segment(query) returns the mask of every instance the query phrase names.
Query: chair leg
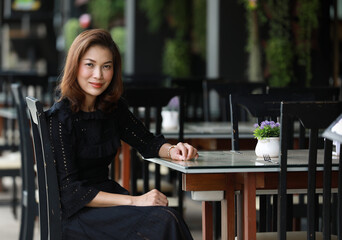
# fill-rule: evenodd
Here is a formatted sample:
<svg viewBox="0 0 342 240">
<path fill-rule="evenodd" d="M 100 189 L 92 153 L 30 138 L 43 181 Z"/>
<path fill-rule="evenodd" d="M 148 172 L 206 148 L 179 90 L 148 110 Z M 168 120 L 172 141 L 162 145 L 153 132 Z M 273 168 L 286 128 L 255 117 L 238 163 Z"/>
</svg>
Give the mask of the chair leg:
<svg viewBox="0 0 342 240">
<path fill-rule="evenodd" d="M 183 216 L 183 197 L 184 193 L 183 195 L 182 184 L 182 174 L 179 172 L 177 172 L 178 184 L 178 209 L 181 216 Z"/>
<path fill-rule="evenodd" d="M 287 231 L 293 231 L 293 195 L 291 194 L 290 193 L 287 197 Z"/>
<path fill-rule="evenodd" d="M 27 224 L 27 207 L 23 205 L 25 204 L 23 203 L 22 202 L 21 218 L 20 231 L 19 240 L 26 240 L 27 238 L 26 234 Z"/>
<path fill-rule="evenodd" d="M 17 219 L 17 210 L 16 208 L 18 203 L 16 202 L 18 202 L 17 195 L 17 190 L 16 177 L 14 176 L 12 177 L 13 181 L 13 194 L 12 207 L 12 211 L 15 219 Z"/>
<path fill-rule="evenodd" d="M 259 198 L 259 232 L 265 232 L 266 230 L 266 224 L 267 214 L 266 215 L 267 200 L 266 202 L 267 196 L 265 195 L 260 195 Z"/>
<path fill-rule="evenodd" d="M 273 195 L 273 209 L 272 214 L 273 212 L 273 218 L 272 231 L 275 231 L 273 232 L 277 231 L 277 217 L 278 207 L 277 203 L 278 201 L 278 197 L 277 195 Z"/>
<path fill-rule="evenodd" d="M 270 195 L 269 194 L 266 198 L 266 232 L 271 232 L 272 230 L 272 207 L 271 200 L 272 196 Z"/>
<path fill-rule="evenodd" d="M 213 202 L 212 207 L 213 205 L 213 218 L 214 224 L 213 222 L 214 228 L 213 227 L 214 232 L 214 239 L 220 239 L 221 237 L 221 202 L 215 201 L 217 202 Z"/>
</svg>

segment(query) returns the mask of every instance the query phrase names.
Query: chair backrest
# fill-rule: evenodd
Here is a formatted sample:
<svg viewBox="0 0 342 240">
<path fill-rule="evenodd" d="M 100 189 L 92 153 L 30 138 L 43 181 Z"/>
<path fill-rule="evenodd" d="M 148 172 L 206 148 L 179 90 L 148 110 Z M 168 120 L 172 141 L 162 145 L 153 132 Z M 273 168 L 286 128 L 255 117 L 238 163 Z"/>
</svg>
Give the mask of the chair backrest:
<svg viewBox="0 0 342 240">
<path fill-rule="evenodd" d="M 22 191 L 22 217 L 21 215 L 22 221 L 21 225 L 20 239 L 33 239 L 33 234 L 34 220 L 37 214 L 37 202 L 35 198 L 35 182 L 34 161 L 33 145 L 31 136 L 30 131 L 29 117 L 23 95 L 22 96 L 21 84 L 15 83 L 11 84 L 11 88 L 14 99 L 16 105 L 17 113 L 17 119 L 19 124 L 20 140 L 21 163 Z"/>
<path fill-rule="evenodd" d="M 36 99 L 32 97 L 26 97 L 27 105 L 30 111 L 33 139 L 37 168 L 39 195 L 39 210 L 41 234 L 41 239 L 61 239 L 61 214 L 59 190 L 56 170 L 55 166 L 53 153 L 51 147 L 45 115 L 43 109 L 43 105 Z"/>
<path fill-rule="evenodd" d="M 230 94 L 230 109 L 232 132 L 232 150 L 240 150 L 239 141 L 239 107 L 244 109 L 257 119 L 257 124 L 267 119 L 276 121 L 280 116 L 280 105 L 281 101 L 308 101 L 313 100 L 312 94 L 305 94 L 301 95 L 297 94 L 290 94 L 286 95 L 278 94 L 257 94 L 239 93 L 234 94 Z M 305 138 L 305 132 L 300 132 L 299 141 L 300 148 L 303 148 L 305 144 L 304 142 Z M 293 145 L 293 141 L 292 137 L 289 137 L 289 141 L 291 145 Z M 293 136 L 293 126 L 289 130 Z"/>
<path fill-rule="evenodd" d="M 339 100 L 340 90 L 338 87 L 325 86 L 322 86 L 318 87 L 268 87 L 267 89 L 267 93 L 274 94 L 283 94 L 281 95 L 288 94 L 312 94 L 314 98 L 314 101 L 335 101 Z"/>
<path fill-rule="evenodd" d="M 38 76 L 35 74 L 23 74 L 16 72 L 8 72 L 10 73 L 0 75 L 0 93 L 3 100 L 3 107 L 0 112 L 0 116 L 4 117 L 4 125 L 3 129 L 6 131 L 2 131 L 2 135 L 5 140 L 5 145 L 0 146 L 0 150 L 17 150 L 19 145 L 19 139 L 17 138 L 16 129 L 16 120 L 11 113 L 11 110 L 15 109 L 13 96 L 11 94 L 11 83 L 21 83 L 21 91 L 25 94 L 22 94 L 26 96 L 30 95 L 40 99 L 45 99 L 52 94 L 47 94 L 48 76 Z"/>
<path fill-rule="evenodd" d="M 309 129 L 309 143 L 308 166 L 308 185 L 307 224 L 307 232 L 308 236 L 315 236 L 315 222 L 317 217 L 315 213 L 315 200 L 316 178 L 317 155 L 319 130 L 327 128 L 341 113 L 342 109 L 342 102 L 282 102 L 281 107 L 281 143 L 280 166 L 278 194 L 278 240 L 286 239 L 286 212 L 287 160 L 287 152 L 288 148 L 286 139 L 288 134 L 288 128 L 292 118 L 298 118 L 306 129 Z M 324 153 L 323 198 L 323 234 L 325 240 L 330 236 L 331 206 L 331 188 L 332 166 L 332 140 L 325 139 Z M 342 210 L 340 207 L 338 215 L 340 227 L 338 229 L 342 229 L 341 223 L 342 219 Z M 340 176 L 339 181 L 339 189 L 342 185 L 342 179 Z M 339 192 L 340 197 L 339 200 L 341 203 L 341 192 Z M 339 174 L 341 174 L 341 168 L 339 167 Z M 339 161 L 341 164 L 341 156 Z"/>
<path fill-rule="evenodd" d="M 161 112 L 163 107 L 167 106 L 170 100 L 174 97 L 179 97 L 179 120 L 178 137 L 178 141 L 184 141 L 184 115 L 185 111 L 184 98 L 185 93 L 184 89 L 180 88 L 162 87 L 132 87 L 130 88 L 125 88 L 123 96 L 127 101 L 130 107 L 132 107 L 136 114 L 138 114 L 137 109 L 144 106 L 144 112 L 143 117 L 145 125 L 148 129 L 151 126 L 152 114 L 151 110 L 154 109 L 156 127 L 155 132 L 157 134 L 162 134 L 162 121 Z"/>
<path fill-rule="evenodd" d="M 156 87 L 154 86 L 162 87 L 166 87 L 170 85 L 170 81 L 169 77 L 161 75 L 129 75 L 125 74 L 121 77 L 123 78 L 123 83 L 125 87 L 147 87 L 145 86 L 152 87 Z"/>
<path fill-rule="evenodd" d="M 189 121 L 192 122 L 204 121 L 203 94 L 203 78 L 198 77 L 194 77 L 192 78 L 172 78 L 171 80 L 171 84 L 173 87 L 177 87 L 184 88 L 185 90 L 185 122 Z"/>
<path fill-rule="evenodd" d="M 228 121 L 230 116 L 229 113 L 229 95 L 236 93 L 245 93 L 243 94 L 250 93 L 248 94 L 255 93 L 266 93 L 266 83 L 242 82 L 233 82 L 223 79 L 206 79 L 203 83 L 203 95 L 204 101 L 205 121 L 211 121 L 212 119 L 211 115 L 209 95 L 212 90 L 216 91 L 219 96 L 219 105 L 220 111 L 219 120 L 224 121 Z M 244 112 L 242 112 L 240 117 L 244 118 Z"/>
</svg>

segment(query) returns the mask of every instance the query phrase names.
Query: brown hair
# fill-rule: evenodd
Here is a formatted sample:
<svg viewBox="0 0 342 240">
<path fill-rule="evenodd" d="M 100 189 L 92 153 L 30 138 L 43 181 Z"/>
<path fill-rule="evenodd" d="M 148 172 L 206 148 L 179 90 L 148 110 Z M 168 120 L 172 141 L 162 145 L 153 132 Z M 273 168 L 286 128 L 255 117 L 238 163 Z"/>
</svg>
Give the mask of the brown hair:
<svg viewBox="0 0 342 240">
<path fill-rule="evenodd" d="M 82 104 L 85 98 L 85 95 L 82 90 L 77 81 L 77 78 L 80 61 L 89 48 L 95 45 L 103 46 L 111 51 L 113 57 L 114 69 L 113 79 L 110 84 L 104 92 L 96 98 L 95 108 L 107 112 L 113 110 L 116 106 L 118 101 L 122 94 L 123 88 L 121 70 L 121 57 L 117 46 L 110 35 L 106 30 L 98 29 L 94 29 L 90 30 L 87 30 L 78 35 L 70 47 L 65 63 L 63 76 L 59 87 L 61 94 L 60 100 L 66 98 L 71 102 L 71 110 L 75 112 L 79 111 Z"/>
</svg>

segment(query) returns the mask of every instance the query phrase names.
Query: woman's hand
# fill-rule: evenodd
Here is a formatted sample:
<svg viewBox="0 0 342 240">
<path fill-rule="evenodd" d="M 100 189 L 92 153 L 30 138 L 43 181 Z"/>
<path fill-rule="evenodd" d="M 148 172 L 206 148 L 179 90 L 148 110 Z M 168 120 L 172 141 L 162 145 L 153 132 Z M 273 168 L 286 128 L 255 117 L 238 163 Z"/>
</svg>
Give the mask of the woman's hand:
<svg viewBox="0 0 342 240">
<path fill-rule="evenodd" d="M 169 157 L 174 160 L 184 160 L 197 159 L 198 157 L 197 149 L 195 148 L 191 145 L 187 143 L 184 143 L 180 142 L 176 145 L 173 145 L 169 147 L 168 152 Z"/>
<path fill-rule="evenodd" d="M 155 189 L 152 190 L 140 196 L 136 196 L 132 197 L 133 201 L 133 205 L 138 206 L 168 206 L 168 200 L 166 196 L 162 193 Z"/>
</svg>

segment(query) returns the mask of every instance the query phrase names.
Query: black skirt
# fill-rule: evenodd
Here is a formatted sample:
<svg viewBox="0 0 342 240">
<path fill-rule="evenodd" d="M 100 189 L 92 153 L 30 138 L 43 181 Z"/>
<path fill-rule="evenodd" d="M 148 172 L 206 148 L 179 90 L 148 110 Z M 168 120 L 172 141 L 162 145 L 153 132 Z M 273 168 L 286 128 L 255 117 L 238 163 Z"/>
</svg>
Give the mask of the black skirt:
<svg viewBox="0 0 342 240">
<path fill-rule="evenodd" d="M 63 239 L 68 240 L 84 239 L 115 240 L 137 239 L 152 240 L 165 240 L 192 239 L 190 231 L 179 213 L 171 208 L 158 206 L 139 207 L 135 206 L 115 206 L 117 207 L 97 208 L 92 208 L 86 207 L 84 208 L 69 219 L 63 221 Z"/>
</svg>

